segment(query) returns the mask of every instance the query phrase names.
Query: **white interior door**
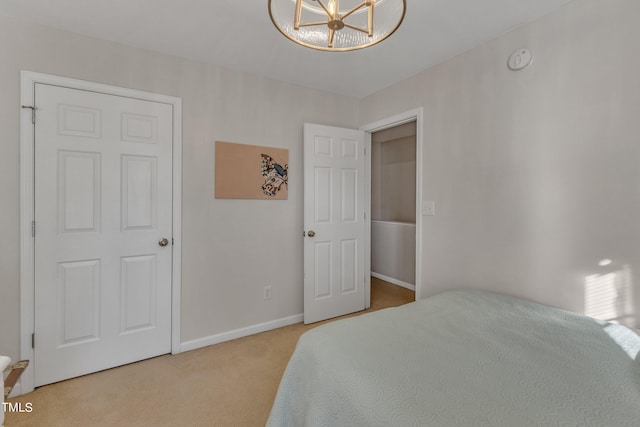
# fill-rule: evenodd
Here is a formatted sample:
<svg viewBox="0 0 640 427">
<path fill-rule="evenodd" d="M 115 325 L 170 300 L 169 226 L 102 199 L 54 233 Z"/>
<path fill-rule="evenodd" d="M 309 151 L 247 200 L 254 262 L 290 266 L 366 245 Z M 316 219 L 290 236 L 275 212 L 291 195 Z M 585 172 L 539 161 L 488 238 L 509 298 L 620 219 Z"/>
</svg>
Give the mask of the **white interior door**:
<svg viewBox="0 0 640 427">
<path fill-rule="evenodd" d="M 37 116 L 35 128 L 35 386 L 41 385 L 171 352 L 172 172 L 172 105 L 43 84 L 35 84 L 35 101 Z"/>
<path fill-rule="evenodd" d="M 311 323 L 365 309 L 365 288 L 367 281 L 365 275 L 365 182 L 364 131 L 309 124 L 304 124 L 304 225 L 305 229 L 304 246 L 304 323 Z"/>
</svg>

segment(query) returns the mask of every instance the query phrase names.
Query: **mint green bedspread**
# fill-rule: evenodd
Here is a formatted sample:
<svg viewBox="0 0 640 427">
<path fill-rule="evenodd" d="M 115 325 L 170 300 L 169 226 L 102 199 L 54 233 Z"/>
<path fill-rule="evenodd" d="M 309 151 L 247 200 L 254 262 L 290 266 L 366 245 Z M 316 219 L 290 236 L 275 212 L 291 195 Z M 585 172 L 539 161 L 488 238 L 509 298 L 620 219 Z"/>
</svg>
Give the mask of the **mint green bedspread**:
<svg viewBox="0 0 640 427">
<path fill-rule="evenodd" d="M 507 426 L 590 426 L 607 427 L 640 426 L 640 337 L 625 327 L 595 320 L 585 316 L 494 293 L 475 291 L 452 291 L 400 307 L 388 309 L 330 323 L 311 330 L 302 336 L 283 376 L 267 425 L 272 426 Z"/>
</svg>

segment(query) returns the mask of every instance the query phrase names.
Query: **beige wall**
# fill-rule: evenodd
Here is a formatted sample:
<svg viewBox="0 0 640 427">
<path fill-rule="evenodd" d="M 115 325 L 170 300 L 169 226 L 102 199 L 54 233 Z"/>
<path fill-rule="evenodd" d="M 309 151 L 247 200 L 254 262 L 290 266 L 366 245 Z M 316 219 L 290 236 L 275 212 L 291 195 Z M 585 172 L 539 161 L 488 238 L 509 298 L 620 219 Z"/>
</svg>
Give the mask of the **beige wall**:
<svg viewBox="0 0 640 427">
<path fill-rule="evenodd" d="M 585 306 L 585 283 L 591 278 L 617 272 L 622 278 L 629 270 L 631 279 L 625 281 L 635 289 L 637 311 L 640 295 L 640 60 L 638 54 L 640 3 L 636 0 L 576 0 L 550 15 L 507 34 L 364 99 L 360 104 L 360 124 L 370 123 L 424 105 L 423 199 L 436 201 L 436 216 L 423 218 L 422 296 L 427 296 L 446 289 L 468 287 L 502 291 L 582 312 Z M 533 65 L 517 73 L 507 69 L 507 58 L 514 50 L 524 47 L 531 49 L 535 57 Z M 612 264 L 602 267 L 598 265 L 600 260 L 611 259 Z"/>
<path fill-rule="evenodd" d="M 415 223 L 416 207 L 416 122 L 411 122 L 393 128 L 373 133 L 371 139 L 372 143 L 371 154 L 371 190 L 372 194 L 371 201 L 372 219 L 377 220 L 409 222 Z"/>
<path fill-rule="evenodd" d="M 373 133 L 371 137 L 371 251 L 371 271 L 373 276 L 410 286 L 415 285 L 416 213 L 416 121 Z"/>
<path fill-rule="evenodd" d="M 305 121 L 352 128 L 357 125 L 357 100 L 325 93 L 237 72 L 20 22 L 7 18 L 0 18 L 0 192 L 0 353 L 16 359 L 19 355 L 19 161 L 20 69 L 58 75 L 182 97 L 183 105 L 183 248 L 182 342 L 188 341 L 301 313 L 303 309 L 302 278 L 302 127 Z M 214 140 L 289 148 L 290 164 L 289 199 L 285 201 L 214 200 Z M 268 284 L 273 287 L 273 300 L 263 301 L 263 287 Z"/>
</svg>

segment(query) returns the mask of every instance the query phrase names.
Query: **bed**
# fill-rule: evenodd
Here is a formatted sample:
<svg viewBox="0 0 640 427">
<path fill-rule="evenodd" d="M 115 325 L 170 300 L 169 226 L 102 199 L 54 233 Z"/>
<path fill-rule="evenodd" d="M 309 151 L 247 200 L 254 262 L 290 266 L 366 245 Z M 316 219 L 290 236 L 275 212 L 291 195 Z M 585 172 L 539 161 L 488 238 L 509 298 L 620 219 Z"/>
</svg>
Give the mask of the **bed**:
<svg viewBox="0 0 640 427">
<path fill-rule="evenodd" d="M 387 309 L 322 325 L 303 334 L 300 338 L 283 376 L 267 424 L 271 426 L 539 426 L 640 426 L 640 337 L 628 328 L 504 295 L 480 291 L 450 291 L 400 307 Z"/>
</svg>

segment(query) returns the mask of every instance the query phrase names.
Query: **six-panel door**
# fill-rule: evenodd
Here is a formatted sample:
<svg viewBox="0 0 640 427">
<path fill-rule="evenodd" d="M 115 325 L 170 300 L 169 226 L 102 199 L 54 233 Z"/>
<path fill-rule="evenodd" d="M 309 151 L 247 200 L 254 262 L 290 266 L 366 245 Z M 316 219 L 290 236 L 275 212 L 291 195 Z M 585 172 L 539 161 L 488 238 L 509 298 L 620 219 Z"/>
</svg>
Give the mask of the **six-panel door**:
<svg viewBox="0 0 640 427">
<path fill-rule="evenodd" d="M 171 244 L 163 247 L 157 243 L 163 238 L 172 239 L 172 105 L 36 83 L 35 97 L 37 117 L 35 131 L 35 210 L 36 214 L 35 259 L 35 386 L 41 385 L 167 353 L 171 351 Z"/>
<path fill-rule="evenodd" d="M 364 242 L 365 219 L 364 194 L 364 131 L 309 124 L 304 124 L 304 218 L 305 233 L 304 244 L 304 322 L 311 323 L 365 309 Z"/>
</svg>

